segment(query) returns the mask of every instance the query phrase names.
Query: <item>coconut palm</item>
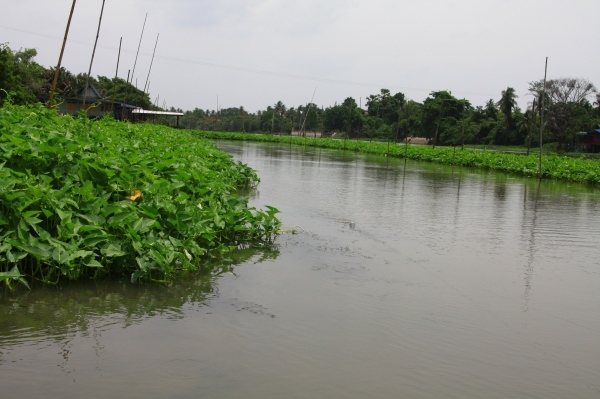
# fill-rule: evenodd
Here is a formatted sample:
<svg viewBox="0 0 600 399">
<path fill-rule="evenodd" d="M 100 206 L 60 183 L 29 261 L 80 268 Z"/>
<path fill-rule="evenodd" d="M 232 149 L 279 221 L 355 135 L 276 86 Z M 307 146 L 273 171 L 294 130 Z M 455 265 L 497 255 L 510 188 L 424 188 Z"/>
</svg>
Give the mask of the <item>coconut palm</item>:
<svg viewBox="0 0 600 399">
<path fill-rule="evenodd" d="M 510 130 L 514 128 L 513 115 L 513 110 L 515 110 L 517 105 L 516 100 L 517 96 L 514 89 L 515 88 L 507 87 L 507 89 L 501 92 L 501 98 L 496 104 L 499 108 L 502 113 L 505 117 L 505 145 L 507 140 Z"/>
</svg>

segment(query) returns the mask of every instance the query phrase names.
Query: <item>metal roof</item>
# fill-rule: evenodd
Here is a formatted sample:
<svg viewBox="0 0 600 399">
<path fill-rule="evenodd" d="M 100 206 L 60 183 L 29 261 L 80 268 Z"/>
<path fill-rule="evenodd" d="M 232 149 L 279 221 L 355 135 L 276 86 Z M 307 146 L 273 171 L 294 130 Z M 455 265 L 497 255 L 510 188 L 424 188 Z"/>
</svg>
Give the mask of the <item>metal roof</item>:
<svg viewBox="0 0 600 399">
<path fill-rule="evenodd" d="M 181 112 L 156 111 L 148 110 L 137 108 L 132 111 L 132 113 L 137 114 L 144 114 L 165 115 L 182 116 L 185 114 Z"/>
<path fill-rule="evenodd" d="M 578 136 L 585 136 L 589 134 L 596 133 L 600 133 L 600 129 L 592 129 L 591 131 L 585 132 L 576 132 L 575 135 Z"/>
</svg>

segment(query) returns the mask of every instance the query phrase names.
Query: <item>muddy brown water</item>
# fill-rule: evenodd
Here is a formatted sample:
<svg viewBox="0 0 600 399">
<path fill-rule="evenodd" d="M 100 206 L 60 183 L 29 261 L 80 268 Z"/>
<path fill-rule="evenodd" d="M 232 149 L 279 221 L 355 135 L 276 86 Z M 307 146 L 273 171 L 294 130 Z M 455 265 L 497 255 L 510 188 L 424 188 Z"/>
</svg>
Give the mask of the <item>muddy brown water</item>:
<svg viewBox="0 0 600 399">
<path fill-rule="evenodd" d="M 517 178 L 493 173 L 335 151 L 283 145 L 221 142 L 217 145 L 257 170 L 263 182 L 249 194 L 253 206 L 273 205 L 282 211 L 283 228 L 299 232 L 280 235 L 274 248 L 246 249 L 219 265 L 216 276 L 192 276 L 167 286 L 134 286 L 125 281 L 80 284 L 60 289 L 4 293 L 0 299 L 0 397 L 85 398 L 126 397 L 167 398 L 600 398 L 600 195 L 597 190 L 577 185 Z"/>
</svg>

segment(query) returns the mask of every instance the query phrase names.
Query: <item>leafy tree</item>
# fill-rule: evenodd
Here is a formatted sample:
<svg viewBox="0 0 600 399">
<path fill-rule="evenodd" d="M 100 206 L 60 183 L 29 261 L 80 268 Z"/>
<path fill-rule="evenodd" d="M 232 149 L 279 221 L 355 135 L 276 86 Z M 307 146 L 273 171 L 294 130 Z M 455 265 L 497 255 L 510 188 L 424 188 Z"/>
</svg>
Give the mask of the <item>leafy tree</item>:
<svg viewBox="0 0 600 399">
<path fill-rule="evenodd" d="M 136 88 L 131 84 L 120 78 L 110 78 L 103 76 L 98 76 L 97 80 L 91 78 L 89 83 L 96 86 L 103 97 L 110 99 L 115 98 L 115 101 L 122 102 L 146 109 L 154 109 L 148 94 Z M 83 82 L 83 88 L 85 85 L 85 80 L 86 74 L 81 74 L 76 77 L 79 82 Z M 80 92 L 84 89 L 82 88 Z"/>
<path fill-rule="evenodd" d="M 346 120 L 348 119 L 349 111 L 348 107 L 341 105 L 334 105 L 336 106 L 329 107 L 324 110 L 323 117 L 324 130 L 328 132 L 335 131 L 342 132 L 346 125 Z"/>
<path fill-rule="evenodd" d="M 589 80 L 581 78 L 560 78 L 547 81 L 545 90 L 548 95 L 552 103 L 581 103 L 590 96 L 597 92 L 596 88 Z M 530 91 L 538 97 L 543 90 L 543 80 L 530 82 Z"/>
<path fill-rule="evenodd" d="M 371 95 L 367 97 L 367 103 L 366 103 L 368 115 L 372 117 L 377 117 L 382 119 L 385 124 L 390 125 L 398 121 L 399 113 L 405 102 L 405 97 L 403 93 L 396 93 L 393 97 L 388 89 L 381 89 L 379 95 Z"/>
<path fill-rule="evenodd" d="M 37 53 L 36 49 L 27 49 L 13 52 L 7 44 L 0 44 L 0 88 L 8 92 L 14 92 L 13 101 L 18 104 L 23 104 L 36 102 L 43 86 L 43 73 L 45 69 L 33 60 Z M 0 91 L 0 104 L 2 104 L 5 98 L 5 94 Z"/>
<path fill-rule="evenodd" d="M 560 78 L 547 81 L 545 89 L 543 81 L 530 82 L 530 90 L 539 100 L 545 92 L 544 103 L 544 123 L 550 140 L 555 140 L 562 147 L 573 140 L 574 133 L 580 130 L 587 130 L 594 126 L 598 120 L 592 106 L 587 98 L 597 93 L 595 86 L 586 79 L 576 78 Z"/>
<path fill-rule="evenodd" d="M 348 96 L 341 105 L 335 105 L 324 110 L 323 115 L 323 122 L 324 130 L 329 132 L 333 131 L 344 132 L 349 132 L 351 136 L 356 136 L 358 132 L 361 128 L 363 123 L 362 116 L 363 112 L 359 109 L 358 109 L 356 101 L 352 98 Z"/>
<path fill-rule="evenodd" d="M 316 131 L 319 126 L 322 115 L 322 111 L 317 105 L 313 103 L 309 103 L 306 110 L 305 131 Z"/>
<path fill-rule="evenodd" d="M 399 138 L 419 136 L 422 134 L 421 123 L 422 104 L 419 103 L 412 100 L 409 100 L 405 105 L 403 109 L 401 118 L 399 124 Z"/>
<path fill-rule="evenodd" d="M 460 100 L 451 95 L 449 91 L 439 91 L 431 93 L 429 97 L 423 103 L 421 124 L 423 126 L 425 137 L 434 139 L 434 146 L 436 145 L 439 137 L 441 138 L 440 144 L 446 144 L 452 141 L 457 132 L 456 126 L 463 116 L 463 111 L 470 107 L 470 103 L 465 100 Z"/>
<path fill-rule="evenodd" d="M 63 67 L 61 67 L 59 73 L 57 82 L 55 95 L 61 98 L 77 97 L 83 89 L 85 82 L 78 82 L 77 76 L 72 74 L 72 73 Z M 52 86 L 55 73 L 55 68 L 51 68 L 44 71 L 42 75 L 44 81 L 39 98 L 44 100 L 49 97 Z"/>
</svg>

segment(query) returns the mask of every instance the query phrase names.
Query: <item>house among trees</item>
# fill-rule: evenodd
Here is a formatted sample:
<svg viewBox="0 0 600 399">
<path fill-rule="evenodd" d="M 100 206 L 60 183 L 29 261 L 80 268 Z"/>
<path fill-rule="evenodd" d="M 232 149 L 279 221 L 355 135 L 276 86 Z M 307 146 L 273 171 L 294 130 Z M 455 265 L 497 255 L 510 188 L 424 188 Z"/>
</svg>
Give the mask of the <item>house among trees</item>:
<svg viewBox="0 0 600 399">
<path fill-rule="evenodd" d="M 600 152 L 600 129 L 595 129 L 585 132 L 579 132 L 575 134 L 579 138 L 580 142 L 583 146 L 584 150 L 591 152 Z"/>
<path fill-rule="evenodd" d="M 88 85 L 87 90 L 84 90 L 79 96 L 64 99 L 59 105 L 59 112 L 62 114 L 77 115 L 82 110 L 87 110 L 87 115 L 92 118 L 98 118 L 111 113 L 114 118 L 119 120 L 124 119 L 131 119 L 133 110 L 136 106 L 106 99 L 102 97 L 97 89 L 92 85 Z"/>
</svg>

